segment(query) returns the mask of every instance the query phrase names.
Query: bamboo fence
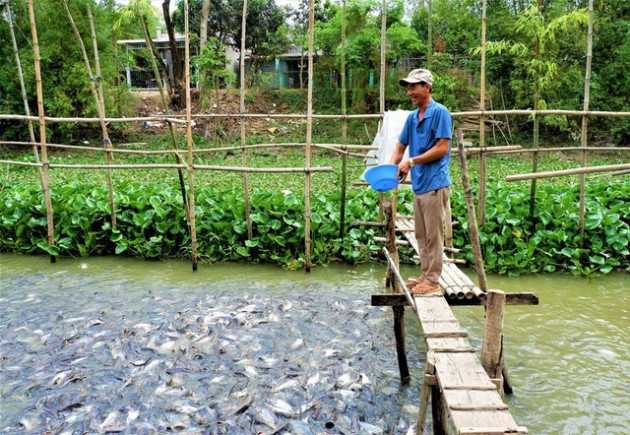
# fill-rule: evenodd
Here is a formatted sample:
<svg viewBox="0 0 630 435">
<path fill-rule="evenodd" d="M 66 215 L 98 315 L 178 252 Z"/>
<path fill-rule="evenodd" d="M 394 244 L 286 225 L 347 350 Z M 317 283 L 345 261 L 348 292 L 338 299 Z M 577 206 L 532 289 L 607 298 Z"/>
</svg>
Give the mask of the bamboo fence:
<svg viewBox="0 0 630 435">
<path fill-rule="evenodd" d="M 29 124 L 30 142 L 4 141 L 0 144 L 33 146 L 35 162 L 0 160 L 0 164 L 32 166 L 40 172 L 46 210 L 49 246 L 54 247 L 54 229 L 49 177 L 49 169 L 105 169 L 109 171 L 119 169 L 175 169 L 179 172 L 181 189 L 193 247 L 193 269 L 197 268 L 194 199 L 194 170 L 242 172 L 246 204 L 249 199 L 247 174 L 253 172 L 282 173 L 303 172 L 305 176 L 305 264 L 307 272 L 311 269 L 310 248 L 311 243 L 310 218 L 311 173 L 333 171 L 331 167 L 311 167 L 313 149 L 321 149 L 339 153 L 342 157 L 342 210 L 340 237 L 344 233 L 346 174 L 347 168 L 364 165 L 346 165 L 346 157 L 353 157 L 365 159 L 367 155 L 348 150 L 373 150 L 373 146 L 347 144 L 347 120 L 378 120 L 381 124 L 385 110 L 385 33 L 387 1 L 382 1 L 381 56 L 379 90 L 379 113 L 349 115 L 346 108 L 345 57 L 345 0 L 343 4 L 342 51 L 342 109 L 340 114 L 326 115 L 313 113 L 314 0 L 309 0 L 308 77 L 307 112 L 303 113 L 280 114 L 246 113 L 245 100 L 244 55 L 240 58 L 241 70 L 240 108 L 238 113 L 192 114 L 190 97 L 190 66 L 187 0 L 185 9 L 186 67 L 186 115 L 170 114 L 155 58 L 150 55 L 156 81 L 160 90 L 164 115 L 122 118 L 106 117 L 100 75 L 100 66 L 93 22 L 90 15 L 96 77 L 92 73 L 84 46 L 82 47 L 86 69 L 94 89 L 95 101 L 99 117 L 93 118 L 46 116 L 44 111 L 39 49 L 35 17 L 32 0 L 27 0 L 33 43 L 38 111 L 37 116 L 31 115 L 28 107 L 17 47 L 14 40 L 14 47 L 25 104 L 25 115 L 0 114 L 0 120 L 24 121 Z M 453 119 L 476 117 L 479 121 L 480 147 L 466 149 L 466 154 L 480 154 L 480 170 L 479 219 L 483 225 L 485 218 L 485 188 L 486 182 L 485 155 L 533 153 L 533 173 L 508 176 L 508 181 L 532 179 L 531 210 L 535 201 L 535 179 L 580 174 L 581 178 L 580 198 L 581 204 L 580 228 L 583 233 L 584 174 L 603 171 L 627 172 L 629 165 L 624 164 L 590 168 L 586 166 L 587 151 L 626 151 L 630 148 L 614 147 L 589 147 L 587 139 L 588 117 L 630 117 L 630 112 L 589 111 L 589 96 L 592 50 L 593 0 L 589 0 L 589 24 L 584 106 L 583 110 L 538 110 L 536 106 L 533 110 L 485 110 L 485 46 L 486 0 L 482 4 L 481 67 L 481 94 L 479 110 L 451 113 Z M 170 130 L 173 150 L 155 150 L 114 149 L 107 135 L 107 123 L 166 122 Z M 251 118 L 306 119 L 306 137 L 304 143 L 275 143 L 246 145 L 244 123 Z M 522 116 L 534 118 L 534 149 L 516 147 L 485 147 L 485 120 L 494 117 Z M 241 146 L 196 149 L 192 141 L 192 120 L 197 119 L 226 118 L 240 118 Z M 582 117 L 581 147 L 539 148 L 537 119 L 549 115 L 576 116 Z M 100 123 L 103 135 L 103 148 L 76 145 L 46 144 L 46 122 L 61 123 Z M 247 150 L 266 147 L 305 147 L 305 166 L 301 168 L 251 168 L 247 166 Z M 538 152 L 581 151 L 581 169 L 536 173 L 536 160 Z M 48 163 L 48 147 L 105 152 L 107 164 L 76 165 Z M 341 144 L 319 144 L 312 141 L 312 122 L 317 119 L 343 120 Z M 221 166 L 193 164 L 194 153 L 208 153 L 240 149 L 242 155 L 241 166 Z M 176 164 L 113 164 L 113 153 L 157 155 L 173 153 Z M 179 124 L 186 128 L 187 145 L 185 158 L 184 151 L 177 149 L 173 124 Z M 244 1 L 242 17 L 243 23 L 241 53 L 245 53 L 247 1 Z M 149 47 L 150 39 L 143 16 L 138 15 Z M 113 202 L 113 187 L 110 188 L 112 218 L 115 223 L 115 206 Z M 32 122 L 38 122 L 40 139 L 36 140 Z M 248 238 L 253 236 L 247 203 Z M 83 43 L 68 9 L 68 15 L 79 41 Z M 188 172 L 188 196 L 183 179 L 183 170 Z M 7 15 L 11 24 L 10 10 L 7 3 Z M 51 262 L 56 257 L 51 254 Z"/>
</svg>

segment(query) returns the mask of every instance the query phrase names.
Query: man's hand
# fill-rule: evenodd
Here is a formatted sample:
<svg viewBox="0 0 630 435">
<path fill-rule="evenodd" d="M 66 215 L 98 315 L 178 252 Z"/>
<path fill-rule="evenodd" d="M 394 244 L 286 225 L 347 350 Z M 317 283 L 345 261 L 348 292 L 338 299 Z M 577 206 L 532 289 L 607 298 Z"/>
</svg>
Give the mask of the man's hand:
<svg viewBox="0 0 630 435">
<path fill-rule="evenodd" d="M 401 162 L 398 166 L 397 174 L 396 176 L 401 182 L 404 181 L 408 174 L 410 170 L 409 160 L 407 159 Z"/>
</svg>

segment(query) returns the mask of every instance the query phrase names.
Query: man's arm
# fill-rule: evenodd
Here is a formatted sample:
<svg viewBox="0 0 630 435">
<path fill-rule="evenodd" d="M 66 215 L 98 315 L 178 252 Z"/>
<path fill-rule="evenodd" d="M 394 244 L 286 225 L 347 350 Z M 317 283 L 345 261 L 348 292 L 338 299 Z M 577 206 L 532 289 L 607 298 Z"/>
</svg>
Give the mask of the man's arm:
<svg viewBox="0 0 630 435">
<path fill-rule="evenodd" d="M 439 159 L 443 157 L 448 154 L 449 149 L 450 139 L 446 138 L 441 138 L 437 140 L 435 145 L 424 153 L 414 158 L 413 159 L 414 164 L 423 164 L 430 163 Z"/>
</svg>

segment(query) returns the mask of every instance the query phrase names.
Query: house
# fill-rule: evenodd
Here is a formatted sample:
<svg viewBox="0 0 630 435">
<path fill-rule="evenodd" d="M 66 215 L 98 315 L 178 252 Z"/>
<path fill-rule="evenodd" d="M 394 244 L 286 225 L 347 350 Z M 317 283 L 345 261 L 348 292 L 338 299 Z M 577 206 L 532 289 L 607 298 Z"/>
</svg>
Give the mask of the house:
<svg viewBox="0 0 630 435">
<path fill-rule="evenodd" d="M 126 79 L 128 86 L 133 90 L 156 90 L 157 86 L 150 60 L 147 56 L 133 52 L 142 50 L 146 52 L 147 49 L 145 39 L 138 39 L 136 40 L 118 40 L 117 44 L 124 47 L 125 55 L 119 57 L 124 58 L 125 70 L 120 72 Z M 156 38 L 152 40 L 170 72 L 172 74 L 173 66 L 172 56 L 167 33 L 158 28 Z M 180 54 L 180 58 L 184 63 L 185 43 L 185 39 L 184 35 L 176 34 L 176 47 Z M 194 56 L 198 54 L 198 46 L 190 45 L 190 55 Z"/>
<path fill-rule="evenodd" d="M 308 76 L 308 50 L 302 51 L 302 46 L 291 44 L 285 53 L 279 55 L 269 61 L 265 61 L 260 71 L 266 78 L 262 80 L 261 86 L 275 89 L 280 88 L 300 88 L 300 72 L 302 76 L 302 85 L 306 87 Z M 248 53 L 245 57 L 245 68 L 246 74 L 249 74 L 253 62 L 251 57 Z M 239 67 L 237 63 L 236 68 L 238 72 Z M 302 72 L 300 70 L 302 64 Z"/>
</svg>

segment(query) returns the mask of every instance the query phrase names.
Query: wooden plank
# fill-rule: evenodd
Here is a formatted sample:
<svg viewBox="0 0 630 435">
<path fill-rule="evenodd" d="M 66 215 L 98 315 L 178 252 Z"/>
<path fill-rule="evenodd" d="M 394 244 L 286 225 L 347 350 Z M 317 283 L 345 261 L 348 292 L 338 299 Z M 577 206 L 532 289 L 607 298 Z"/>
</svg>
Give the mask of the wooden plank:
<svg viewBox="0 0 630 435">
<path fill-rule="evenodd" d="M 454 390 L 444 390 L 445 397 L 449 403 L 458 404 L 465 406 L 470 406 L 484 404 L 482 405 L 496 406 L 500 405 L 505 407 L 505 404 L 496 390 Z"/>
<path fill-rule="evenodd" d="M 414 297 L 419 318 L 421 322 L 430 321 L 453 321 L 458 322 L 445 299 L 441 295 L 438 297 L 426 297 L 416 296 Z"/>
<path fill-rule="evenodd" d="M 460 429 L 457 433 L 463 435 L 500 435 L 509 434 L 522 435 L 529 434 L 527 427 L 511 426 L 509 427 L 484 427 L 464 428 Z"/>
<path fill-rule="evenodd" d="M 457 430 L 456 433 L 473 433 L 486 434 L 482 428 L 495 428 L 496 432 L 489 433 L 511 433 L 505 431 L 513 430 L 518 427 L 512 416 L 508 410 L 450 410 L 449 413 L 454 426 Z"/>
<path fill-rule="evenodd" d="M 450 337 L 448 338 L 427 338 L 426 341 L 429 351 L 435 351 L 438 349 L 443 349 L 447 348 L 467 350 L 472 349 L 474 350 L 467 339 L 463 337 Z"/>
<path fill-rule="evenodd" d="M 437 377 L 440 384 L 443 389 L 448 389 L 452 387 L 473 385 L 478 386 L 495 388 L 478 360 L 474 354 L 466 353 L 436 353 L 434 357 Z"/>
</svg>

